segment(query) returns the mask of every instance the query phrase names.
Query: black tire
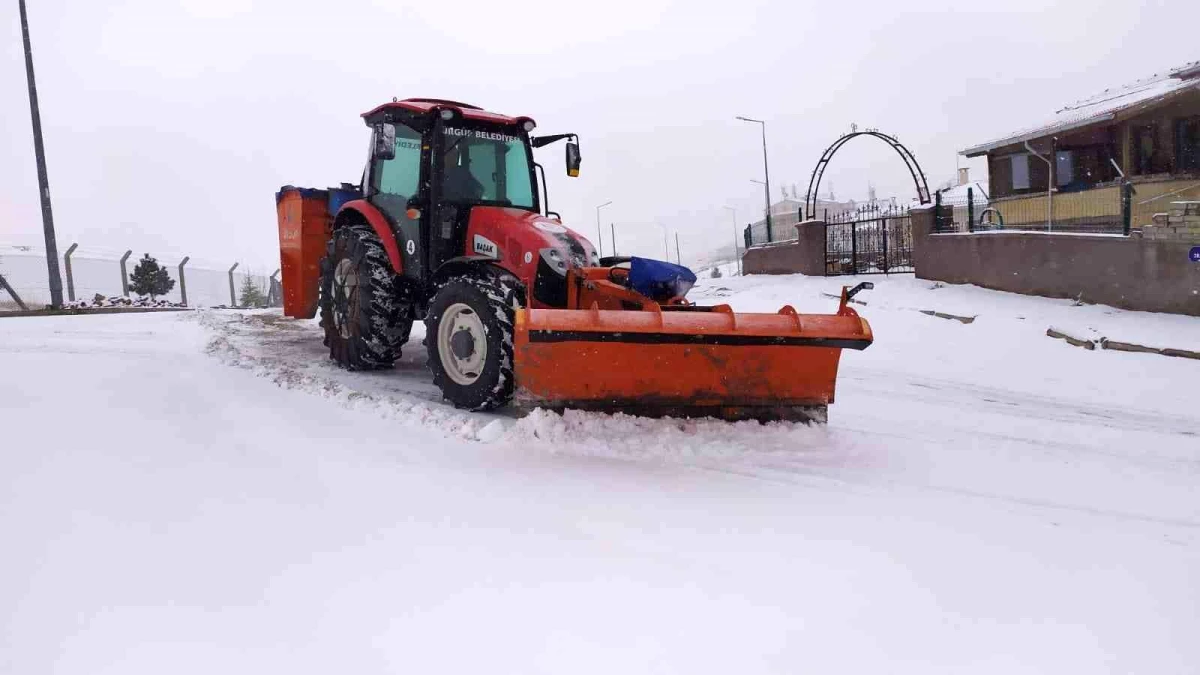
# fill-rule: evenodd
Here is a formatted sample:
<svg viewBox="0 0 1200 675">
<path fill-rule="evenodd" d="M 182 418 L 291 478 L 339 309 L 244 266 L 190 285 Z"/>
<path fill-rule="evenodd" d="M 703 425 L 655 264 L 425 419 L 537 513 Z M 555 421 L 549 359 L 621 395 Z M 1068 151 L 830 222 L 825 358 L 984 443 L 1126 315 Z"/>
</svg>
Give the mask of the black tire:
<svg viewBox="0 0 1200 675">
<path fill-rule="evenodd" d="M 428 353 L 428 365 L 433 374 L 433 379 L 445 398 L 456 407 L 474 411 L 489 410 L 506 405 L 512 398 L 514 390 L 513 358 L 514 312 L 520 301 L 519 282 L 509 274 L 492 268 L 481 268 L 474 274 L 454 279 L 439 285 L 425 319 L 426 331 L 425 343 Z M 453 353 L 444 355 L 439 347 L 439 335 L 447 310 L 464 304 L 483 326 L 486 349 L 475 380 L 467 383 L 455 380 L 453 362 L 448 366 L 443 357 L 454 359 Z M 475 350 L 475 342 L 472 338 L 470 349 Z"/>
<path fill-rule="evenodd" d="M 329 347 L 331 359 L 348 370 L 365 370 L 391 367 L 400 354 L 400 347 L 407 340 L 412 321 L 405 306 L 397 298 L 396 279 L 385 251 L 373 230 L 365 224 L 349 224 L 335 230 L 321 264 L 320 322 L 325 334 L 325 345 Z M 346 273 L 353 272 L 354 286 L 337 280 L 339 267 Z"/>
</svg>

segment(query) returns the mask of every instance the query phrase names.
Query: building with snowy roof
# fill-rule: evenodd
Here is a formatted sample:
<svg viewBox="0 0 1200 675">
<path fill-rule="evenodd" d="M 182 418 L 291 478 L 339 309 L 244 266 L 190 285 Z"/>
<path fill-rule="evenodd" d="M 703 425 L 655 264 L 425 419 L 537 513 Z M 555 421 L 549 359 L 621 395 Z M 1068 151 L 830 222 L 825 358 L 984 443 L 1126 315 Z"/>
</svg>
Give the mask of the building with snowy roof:
<svg viewBox="0 0 1200 675">
<path fill-rule="evenodd" d="M 767 225 L 765 217 L 745 227 L 743 234 L 747 246 L 769 242 L 776 242 L 796 239 L 798 235 L 795 227 L 802 219 L 805 202 L 797 198 L 789 198 L 785 198 L 771 205 L 771 237 L 767 236 Z M 818 198 L 816 202 L 816 212 L 818 216 L 837 214 L 854 209 L 856 205 L 854 201 L 837 201 L 831 194 L 830 198 Z"/>
<path fill-rule="evenodd" d="M 1057 229 L 1093 229 L 1121 218 L 1121 183 L 1125 178 L 1133 184 L 1132 226 L 1136 228 L 1150 223 L 1155 212 L 1166 211 L 1171 201 L 1200 198 L 1200 60 L 1065 106 L 1040 123 L 961 151 L 967 157 L 987 156 L 991 206 L 1000 210 L 1008 227 L 1040 224 L 1050 219 Z M 1046 200 L 1052 200 L 1052 214 Z"/>
</svg>

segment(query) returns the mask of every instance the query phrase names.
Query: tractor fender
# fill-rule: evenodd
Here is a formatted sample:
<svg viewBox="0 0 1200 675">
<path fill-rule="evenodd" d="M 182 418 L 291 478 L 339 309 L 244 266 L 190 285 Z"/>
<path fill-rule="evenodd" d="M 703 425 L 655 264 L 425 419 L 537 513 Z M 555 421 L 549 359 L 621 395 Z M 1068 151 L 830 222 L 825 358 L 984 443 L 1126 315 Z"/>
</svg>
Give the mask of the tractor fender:
<svg viewBox="0 0 1200 675">
<path fill-rule="evenodd" d="M 339 210 L 334 222 L 335 229 L 343 219 L 345 214 L 355 213 L 370 225 L 377 235 L 385 250 L 395 274 L 400 275 L 403 271 L 403 265 L 396 239 L 389 222 L 385 215 L 377 208 L 364 199 L 347 201 Z"/>
<path fill-rule="evenodd" d="M 467 255 L 449 259 L 438 266 L 433 275 L 432 280 L 435 285 L 455 277 L 464 275 L 482 268 L 494 267 L 498 261 L 495 257 L 482 255 Z"/>
</svg>

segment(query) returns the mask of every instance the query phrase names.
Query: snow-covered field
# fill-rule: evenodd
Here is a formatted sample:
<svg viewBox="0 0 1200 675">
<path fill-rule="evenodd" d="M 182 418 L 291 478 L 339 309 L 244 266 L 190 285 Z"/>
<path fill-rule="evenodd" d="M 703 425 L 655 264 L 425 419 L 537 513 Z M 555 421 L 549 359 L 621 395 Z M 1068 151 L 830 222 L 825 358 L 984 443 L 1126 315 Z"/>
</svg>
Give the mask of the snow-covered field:
<svg viewBox="0 0 1200 675">
<path fill-rule="evenodd" d="M 828 426 L 659 420 L 589 414 L 471 415 L 445 406 L 427 379 L 419 326 L 394 372 L 342 373 L 327 362 L 314 322 L 283 321 L 277 315 L 211 311 L 184 314 L 0 319 L 0 673 L 648 672 L 1194 673 L 1200 657 L 1200 360 L 1083 349 L 1044 336 L 1047 327 L 1155 346 L 1200 350 L 1200 319 L 1132 312 L 925 282 L 899 275 L 860 295 L 878 341 L 865 352 L 846 352 Z M 833 311 L 840 280 L 797 277 L 703 278 L 691 297 L 747 310 Z M 920 309 L 977 317 L 971 325 L 923 315 Z"/>
</svg>

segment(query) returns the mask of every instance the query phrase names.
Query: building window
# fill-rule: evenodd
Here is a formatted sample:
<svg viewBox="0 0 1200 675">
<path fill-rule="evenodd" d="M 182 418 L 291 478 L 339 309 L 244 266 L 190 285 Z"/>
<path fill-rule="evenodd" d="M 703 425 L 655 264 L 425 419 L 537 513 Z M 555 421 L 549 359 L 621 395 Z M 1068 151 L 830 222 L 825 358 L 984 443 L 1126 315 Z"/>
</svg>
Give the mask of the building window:
<svg viewBox="0 0 1200 675">
<path fill-rule="evenodd" d="M 1200 116 L 1176 120 L 1176 150 L 1177 172 L 1200 172 Z"/>
<path fill-rule="evenodd" d="M 1011 156 L 1011 174 L 1012 190 L 1028 189 L 1030 187 L 1029 154 L 1016 154 Z"/>
<path fill-rule="evenodd" d="M 1055 172 L 1056 176 L 1056 186 L 1061 187 L 1069 185 L 1074 181 L 1074 153 L 1070 150 L 1061 150 L 1056 152 Z"/>
<path fill-rule="evenodd" d="M 1142 175 L 1156 173 L 1157 146 L 1156 139 L 1157 125 L 1150 124 L 1132 127 L 1132 140 L 1133 164 L 1135 173 Z"/>
</svg>

